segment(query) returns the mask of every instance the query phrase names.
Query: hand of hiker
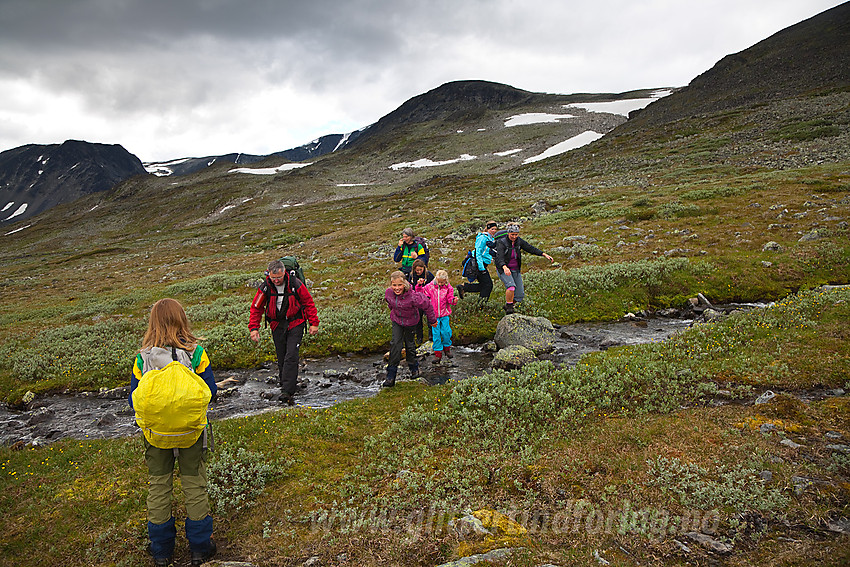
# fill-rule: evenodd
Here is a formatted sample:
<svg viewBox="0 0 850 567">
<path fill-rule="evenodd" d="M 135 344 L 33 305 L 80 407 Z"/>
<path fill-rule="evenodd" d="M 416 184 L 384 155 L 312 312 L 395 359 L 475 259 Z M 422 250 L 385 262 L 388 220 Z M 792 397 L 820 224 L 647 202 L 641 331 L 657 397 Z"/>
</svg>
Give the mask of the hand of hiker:
<svg viewBox="0 0 850 567">
<path fill-rule="evenodd" d="M 554 261 L 553 257 L 545 253 L 544 252 L 543 257 L 544 257 L 550 261 L 550 262 L 554 262 Z"/>
<path fill-rule="evenodd" d="M 255 329 L 250 331 L 250 340 L 251 340 L 258 344 L 260 340 L 259 331 Z"/>
<path fill-rule="evenodd" d="M 308 330 L 308 333 L 311 335 L 315 335 L 318 331 L 318 326 L 314 325 L 311 325 Z"/>
<path fill-rule="evenodd" d="M 511 273 L 510 269 L 506 266 L 504 266 L 503 269 L 504 274 L 510 276 L 511 274 Z"/>
</svg>

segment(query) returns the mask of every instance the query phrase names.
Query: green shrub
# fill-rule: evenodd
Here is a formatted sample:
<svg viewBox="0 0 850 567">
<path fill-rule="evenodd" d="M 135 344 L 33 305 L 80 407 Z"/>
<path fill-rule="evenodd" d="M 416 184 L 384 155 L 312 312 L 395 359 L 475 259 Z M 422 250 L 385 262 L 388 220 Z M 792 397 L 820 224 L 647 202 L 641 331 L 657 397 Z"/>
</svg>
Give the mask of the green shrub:
<svg viewBox="0 0 850 567">
<path fill-rule="evenodd" d="M 166 287 L 165 292 L 165 296 L 187 295 L 194 298 L 204 297 L 228 290 L 249 286 L 251 282 L 262 279 L 260 275 L 255 273 L 243 273 L 223 272 L 205 276 L 197 279 L 181 282 L 174 283 Z"/>
<path fill-rule="evenodd" d="M 282 468 L 292 465 L 276 463 L 263 454 L 246 450 L 241 447 L 234 451 L 227 448 L 214 455 L 206 470 L 209 478 L 207 490 L 212 508 L 218 514 L 226 516 L 232 515 L 249 506 L 262 494 L 267 483 L 277 475 Z"/>
<path fill-rule="evenodd" d="M 779 488 L 767 488 L 757 470 L 740 465 L 716 465 L 713 471 L 695 464 L 682 462 L 678 458 L 670 459 L 658 456 L 655 461 L 647 461 L 651 468 L 649 484 L 660 488 L 662 492 L 674 494 L 683 506 L 694 507 L 703 510 L 726 508 L 735 513 L 754 511 L 773 513 L 785 509 L 788 504 L 788 499 Z"/>
</svg>

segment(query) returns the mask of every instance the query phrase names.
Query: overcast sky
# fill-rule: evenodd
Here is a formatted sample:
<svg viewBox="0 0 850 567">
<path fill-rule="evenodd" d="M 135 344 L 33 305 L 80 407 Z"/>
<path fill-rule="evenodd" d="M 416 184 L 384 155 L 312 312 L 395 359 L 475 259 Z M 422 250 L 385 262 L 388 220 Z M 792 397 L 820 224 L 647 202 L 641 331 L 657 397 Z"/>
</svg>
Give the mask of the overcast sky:
<svg viewBox="0 0 850 567">
<path fill-rule="evenodd" d="M 51 144 L 73 139 L 121 145 L 144 161 L 244 152 L 262 155 L 298 146 L 324 134 L 349 132 L 371 124 L 412 97 L 452 80 L 478 79 L 499 82 L 530 91 L 569 94 L 579 92 L 621 92 L 645 88 L 684 86 L 727 54 L 741 51 L 778 31 L 839 4 L 832 0 L 177 0 L 0 0 L 0 151 L 31 143 Z"/>
</svg>

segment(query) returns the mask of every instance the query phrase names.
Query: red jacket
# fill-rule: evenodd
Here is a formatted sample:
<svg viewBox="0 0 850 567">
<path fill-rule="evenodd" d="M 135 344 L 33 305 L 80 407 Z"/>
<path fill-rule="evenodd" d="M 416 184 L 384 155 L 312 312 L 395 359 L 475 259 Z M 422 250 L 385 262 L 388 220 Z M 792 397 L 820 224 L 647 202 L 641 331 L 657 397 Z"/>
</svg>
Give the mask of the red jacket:
<svg viewBox="0 0 850 567">
<path fill-rule="evenodd" d="M 319 326 L 319 321 L 316 307 L 307 287 L 296 278 L 295 293 L 289 291 L 290 277 L 287 273 L 287 281 L 280 289 L 286 291 L 285 301 L 288 301 L 286 316 L 288 323 L 288 328 L 291 329 L 303 323 L 306 317 L 311 326 Z M 267 277 L 264 284 L 259 287 L 250 308 L 249 330 L 259 330 L 264 313 L 273 332 L 281 321 L 277 321 L 277 296 L 282 293 Z"/>
</svg>

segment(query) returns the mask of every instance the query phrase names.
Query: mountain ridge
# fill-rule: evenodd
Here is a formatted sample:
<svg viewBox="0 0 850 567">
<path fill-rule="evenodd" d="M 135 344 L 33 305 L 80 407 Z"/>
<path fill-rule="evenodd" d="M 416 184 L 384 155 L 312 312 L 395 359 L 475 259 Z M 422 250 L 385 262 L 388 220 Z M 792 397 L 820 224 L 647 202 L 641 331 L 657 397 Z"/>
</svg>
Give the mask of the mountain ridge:
<svg viewBox="0 0 850 567">
<path fill-rule="evenodd" d="M 110 190 L 118 183 L 136 175 L 145 174 L 145 170 L 140 160 L 120 145 L 91 143 L 77 140 L 68 140 L 60 144 L 29 144 L 0 153 L 0 206 L 4 206 L 0 224 L 24 220 L 43 212 L 58 204 L 73 201 L 88 194 Z"/>
</svg>

